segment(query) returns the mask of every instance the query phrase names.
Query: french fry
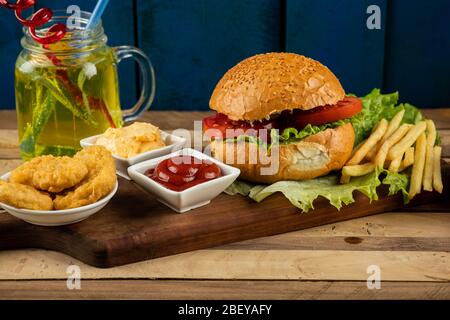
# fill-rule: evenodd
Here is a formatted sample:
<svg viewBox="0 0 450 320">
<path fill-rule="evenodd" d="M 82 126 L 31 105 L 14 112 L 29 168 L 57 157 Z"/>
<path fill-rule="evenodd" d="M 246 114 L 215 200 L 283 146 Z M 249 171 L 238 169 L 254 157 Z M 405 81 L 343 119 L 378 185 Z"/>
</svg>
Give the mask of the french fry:
<svg viewBox="0 0 450 320">
<path fill-rule="evenodd" d="M 376 166 L 372 163 L 366 163 L 364 164 L 348 166 L 344 166 L 342 170 L 343 174 L 351 177 L 362 176 L 374 171 Z"/>
<path fill-rule="evenodd" d="M 354 156 L 357 151 L 362 145 L 366 143 L 367 139 L 362 140 L 357 146 L 356 145 L 352 151 L 351 157 L 350 158 Z"/>
<path fill-rule="evenodd" d="M 387 158 L 388 160 L 392 160 L 397 159 L 406 152 L 406 150 L 414 144 L 418 138 L 425 130 L 427 125 L 425 121 L 421 121 L 412 127 L 410 129 L 406 135 L 396 144 L 392 147 L 388 153 Z"/>
<path fill-rule="evenodd" d="M 350 182 L 350 176 L 349 176 L 342 174 L 341 176 L 340 183 L 342 184 L 346 184 Z"/>
<path fill-rule="evenodd" d="M 390 120 L 388 127 L 382 139 L 377 143 L 376 147 L 371 149 L 367 154 L 365 158 L 369 161 L 373 161 L 375 158 L 381 147 L 386 141 L 397 129 L 399 127 L 404 115 L 405 111 L 404 109 L 400 111 Z"/>
<path fill-rule="evenodd" d="M 433 191 L 433 184 L 432 180 L 433 176 L 433 166 L 434 162 L 433 157 L 433 152 L 434 154 L 433 148 L 435 144 L 436 138 L 436 129 L 433 120 L 426 120 L 427 128 L 427 147 L 425 165 L 423 183 L 423 189 L 427 191 Z"/>
<path fill-rule="evenodd" d="M 435 146 L 433 149 L 433 162 L 434 160 L 433 169 L 433 184 L 434 190 L 435 190 L 440 193 L 442 193 L 443 189 L 442 177 L 441 172 L 441 158 L 442 148 L 439 146 Z"/>
<path fill-rule="evenodd" d="M 427 144 L 430 145 L 434 147 L 436 140 L 436 138 L 437 134 L 435 125 L 433 121 L 434 120 L 426 120 L 427 128 Z"/>
<path fill-rule="evenodd" d="M 413 165 L 414 161 L 414 147 L 409 147 L 406 152 L 403 160 L 398 171 L 399 172 L 401 172 L 408 168 L 409 166 Z"/>
<path fill-rule="evenodd" d="M 424 169 L 426 153 L 427 142 L 426 138 L 425 133 L 422 132 L 416 142 L 414 162 L 411 177 L 410 187 L 409 194 L 409 198 L 412 199 L 421 191 L 422 186 Z"/>
<path fill-rule="evenodd" d="M 362 144 L 352 157 L 346 164 L 350 166 L 352 165 L 356 165 L 360 163 L 371 149 L 375 147 L 378 142 L 383 136 L 387 129 L 388 123 L 386 119 L 382 119 L 376 128 L 373 132 L 369 137 L 366 142 Z"/>
<path fill-rule="evenodd" d="M 390 148 L 403 138 L 410 129 L 411 126 L 407 124 L 404 124 L 401 126 L 387 139 L 385 141 L 380 148 L 374 160 L 375 165 L 378 167 L 383 168 L 386 160 L 387 154 Z"/>
<path fill-rule="evenodd" d="M 400 111 L 390 120 L 388 127 L 385 134 L 382 139 L 380 143 L 380 147 L 384 142 L 386 142 L 388 138 L 390 138 L 399 127 L 405 113 L 405 111 L 404 109 Z"/>
<path fill-rule="evenodd" d="M 344 166 L 342 170 L 341 183 L 345 184 L 346 183 L 350 182 L 350 177 L 353 177 L 362 176 L 374 171 L 376 166 L 372 163 L 366 163 L 364 164 L 348 166 Z"/>
<path fill-rule="evenodd" d="M 402 154 L 397 158 L 393 159 L 390 163 L 388 169 L 388 171 L 396 173 L 399 172 L 403 157 L 403 154 Z"/>
<path fill-rule="evenodd" d="M 433 191 L 433 167 L 434 163 L 433 156 L 433 147 L 428 145 L 426 147 L 425 165 L 424 169 L 423 184 L 423 189 L 426 191 Z"/>
<path fill-rule="evenodd" d="M 373 148 L 366 154 L 365 158 L 367 161 L 372 162 L 376 155 L 379 149 L 378 143 L 374 148 Z"/>
</svg>

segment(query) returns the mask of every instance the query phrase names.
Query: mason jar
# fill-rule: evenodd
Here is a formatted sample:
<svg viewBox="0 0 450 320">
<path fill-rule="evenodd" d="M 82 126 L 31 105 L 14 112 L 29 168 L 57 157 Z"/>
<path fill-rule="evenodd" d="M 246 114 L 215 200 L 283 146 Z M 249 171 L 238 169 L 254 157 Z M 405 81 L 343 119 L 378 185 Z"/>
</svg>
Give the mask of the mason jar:
<svg viewBox="0 0 450 320">
<path fill-rule="evenodd" d="M 62 155 L 72 155 L 80 149 L 80 140 L 89 136 L 100 134 L 110 127 L 121 127 L 123 123 L 137 119 L 153 102 L 155 91 L 155 74 L 149 58 L 139 49 L 131 46 L 109 47 L 101 22 L 91 30 L 85 29 L 91 14 L 82 11 L 80 16 L 73 21 L 77 27 L 69 29 L 65 37 L 59 42 L 48 45 L 42 45 L 33 40 L 27 28 L 24 28 L 24 36 L 21 41 L 23 49 L 18 57 L 15 68 L 15 85 L 16 105 L 21 157 L 26 160 L 45 154 Z M 125 58 L 131 58 L 137 61 L 141 70 L 142 88 L 140 98 L 134 106 L 126 110 L 121 110 L 117 65 Z M 37 30 L 37 35 L 44 36 L 50 26 L 56 23 L 65 23 L 69 17 L 64 11 L 56 11 L 51 21 Z"/>
</svg>

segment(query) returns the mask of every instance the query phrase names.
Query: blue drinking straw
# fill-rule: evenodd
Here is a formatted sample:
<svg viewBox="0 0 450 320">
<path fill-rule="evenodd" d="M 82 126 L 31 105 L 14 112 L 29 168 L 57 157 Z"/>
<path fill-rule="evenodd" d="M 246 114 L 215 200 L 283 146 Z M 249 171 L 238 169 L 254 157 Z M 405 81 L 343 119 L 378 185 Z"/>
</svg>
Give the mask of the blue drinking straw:
<svg viewBox="0 0 450 320">
<path fill-rule="evenodd" d="M 86 27 L 87 30 L 94 28 L 99 22 L 109 2 L 109 0 L 99 0 L 97 3 L 95 8 L 88 23 Z"/>
</svg>

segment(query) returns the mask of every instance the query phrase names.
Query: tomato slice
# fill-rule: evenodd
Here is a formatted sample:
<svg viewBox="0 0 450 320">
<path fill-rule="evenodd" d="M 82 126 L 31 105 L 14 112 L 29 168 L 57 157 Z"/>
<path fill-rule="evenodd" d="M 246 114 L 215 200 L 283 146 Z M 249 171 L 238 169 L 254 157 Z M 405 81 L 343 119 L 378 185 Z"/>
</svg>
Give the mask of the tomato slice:
<svg viewBox="0 0 450 320">
<path fill-rule="evenodd" d="M 309 124 L 314 125 L 319 125 L 349 118 L 353 116 L 362 110 L 362 103 L 360 99 L 355 97 L 346 97 L 334 105 L 328 105 L 317 107 L 313 109 L 305 111 L 296 109 L 292 111 L 288 111 L 282 112 L 278 118 L 260 121 L 256 121 L 252 123 L 245 121 L 235 121 L 230 119 L 225 115 L 220 113 L 203 119 L 203 130 L 209 137 L 218 138 L 232 138 L 241 135 L 243 129 L 247 135 L 258 136 L 258 130 L 265 129 L 281 129 L 291 127 L 301 129 Z"/>
<path fill-rule="evenodd" d="M 353 116 L 362 110 L 362 103 L 360 99 L 355 97 L 346 97 L 334 105 L 328 105 L 315 108 L 307 111 L 299 110 L 295 110 L 291 113 L 284 113 L 285 121 L 283 121 L 287 127 L 303 128 L 309 124 L 314 125 L 320 125 L 352 117 Z"/>
<path fill-rule="evenodd" d="M 256 121 L 252 123 L 245 121 L 237 121 L 229 119 L 226 115 L 218 113 L 218 114 L 208 117 L 203 119 L 203 130 L 207 136 L 215 138 L 231 138 L 239 136 L 245 131 L 245 135 L 249 135 L 258 136 L 258 130 L 266 129 L 267 130 L 278 128 L 278 119 L 268 120 Z"/>
</svg>

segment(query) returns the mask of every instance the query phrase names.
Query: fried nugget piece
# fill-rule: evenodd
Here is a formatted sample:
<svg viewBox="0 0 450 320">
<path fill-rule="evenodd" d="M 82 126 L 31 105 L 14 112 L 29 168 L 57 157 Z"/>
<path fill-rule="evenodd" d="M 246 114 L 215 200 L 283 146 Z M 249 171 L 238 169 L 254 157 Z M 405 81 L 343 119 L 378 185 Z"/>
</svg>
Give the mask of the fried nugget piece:
<svg viewBox="0 0 450 320">
<path fill-rule="evenodd" d="M 55 157 L 51 155 L 36 157 L 30 161 L 25 163 L 12 171 L 10 181 L 16 183 L 29 185 L 37 189 L 43 190 L 54 193 L 60 192 L 66 189 L 71 188 L 80 183 L 88 174 L 88 170 L 85 164 L 80 160 L 65 156 L 61 157 Z"/>
<path fill-rule="evenodd" d="M 85 179 L 71 191 L 66 192 L 61 195 L 57 195 L 54 201 L 54 207 L 58 210 L 79 207 L 94 203 L 108 194 L 113 190 L 117 180 L 115 162 L 110 152 L 105 148 L 101 146 L 92 146 L 77 153 L 74 158 L 83 162 L 88 167 L 88 173 Z"/>
<path fill-rule="evenodd" d="M 16 183 L 7 182 L 0 180 L 0 201 L 13 207 L 34 210 L 53 210 L 53 202 L 49 194 L 39 191 L 34 188 L 30 186 Z"/>
</svg>

